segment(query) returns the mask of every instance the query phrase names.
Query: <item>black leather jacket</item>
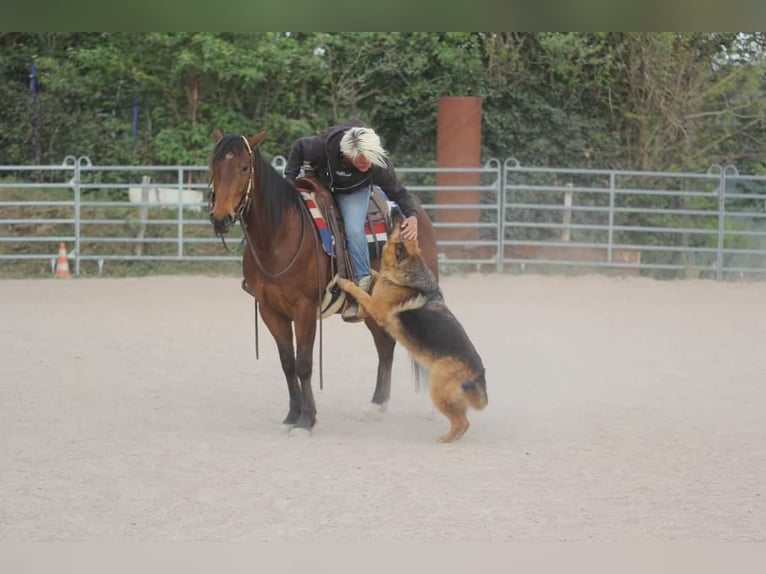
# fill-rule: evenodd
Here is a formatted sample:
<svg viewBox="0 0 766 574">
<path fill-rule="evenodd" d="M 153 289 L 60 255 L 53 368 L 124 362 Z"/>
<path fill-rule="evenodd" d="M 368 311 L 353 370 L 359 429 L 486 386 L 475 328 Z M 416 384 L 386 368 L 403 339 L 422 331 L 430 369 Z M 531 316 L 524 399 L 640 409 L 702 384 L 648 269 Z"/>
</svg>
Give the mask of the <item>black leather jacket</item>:
<svg viewBox="0 0 766 574">
<path fill-rule="evenodd" d="M 302 165 L 308 163 L 315 171 L 316 176 L 334 193 L 349 193 L 371 184 L 377 185 L 385 192 L 389 199 L 397 203 L 406 217 L 417 214 L 415 203 L 402 183 L 397 178 L 392 164 L 387 159 L 385 168 L 373 164 L 367 172 L 361 172 L 353 166 L 343 161 L 340 149 L 340 141 L 345 131 L 352 127 L 369 127 L 359 119 L 352 119 L 342 124 L 330 127 L 319 135 L 300 138 L 294 142 L 290 152 L 285 170 L 285 177 L 293 182 L 297 177 Z"/>
</svg>

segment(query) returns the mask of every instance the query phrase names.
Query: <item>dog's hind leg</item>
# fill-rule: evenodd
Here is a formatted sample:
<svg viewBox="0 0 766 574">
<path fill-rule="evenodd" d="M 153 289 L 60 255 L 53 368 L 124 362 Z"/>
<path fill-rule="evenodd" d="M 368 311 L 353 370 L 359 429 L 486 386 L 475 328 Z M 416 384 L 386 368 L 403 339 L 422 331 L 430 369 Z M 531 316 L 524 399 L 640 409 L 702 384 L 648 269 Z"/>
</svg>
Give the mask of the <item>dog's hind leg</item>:
<svg viewBox="0 0 766 574">
<path fill-rule="evenodd" d="M 453 404 L 445 402 L 436 404 L 437 408 L 450 420 L 450 428 L 448 432 L 437 440 L 442 443 L 455 441 L 463 436 L 470 426 L 469 422 L 466 415 L 466 409 L 461 409 L 457 406 Z"/>
<path fill-rule="evenodd" d="M 450 430 L 438 439 L 438 442 L 451 442 L 460 438 L 468 429 L 470 425 L 466 415 L 467 407 L 466 401 L 459 383 L 451 369 L 437 363 L 432 369 L 432 374 L 430 384 L 431 396 L 434 404 L 439 411 L 447 417 L 450 423 Z"/>
</svg>

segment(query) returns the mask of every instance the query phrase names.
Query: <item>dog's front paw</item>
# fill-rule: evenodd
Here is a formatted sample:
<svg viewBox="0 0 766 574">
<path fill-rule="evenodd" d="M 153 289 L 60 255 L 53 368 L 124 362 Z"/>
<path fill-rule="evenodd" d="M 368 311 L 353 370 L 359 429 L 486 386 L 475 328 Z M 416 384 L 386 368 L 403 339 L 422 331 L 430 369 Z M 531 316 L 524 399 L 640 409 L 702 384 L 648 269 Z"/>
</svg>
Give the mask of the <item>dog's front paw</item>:
<svg viewBox="0 0 766 574">
<path fill-rule="evenodd" d="M 356 285 L 351 281 L 347 279 L 343 278 L 337 278 L 337 283 L 342 290 L 346 291 L 350 291 L 348 290 Z"/>
</svg>

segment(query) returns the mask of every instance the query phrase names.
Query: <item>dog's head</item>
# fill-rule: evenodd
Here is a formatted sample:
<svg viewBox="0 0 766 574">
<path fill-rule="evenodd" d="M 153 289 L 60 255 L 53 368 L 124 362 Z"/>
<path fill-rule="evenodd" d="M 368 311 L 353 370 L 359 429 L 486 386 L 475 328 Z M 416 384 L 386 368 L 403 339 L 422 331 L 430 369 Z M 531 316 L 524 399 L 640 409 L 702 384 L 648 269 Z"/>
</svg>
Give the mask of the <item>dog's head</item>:
<svg viewBox="0 0 766 574">
<path fill-rule="evenodd" d="M 391 269 L 401 266 L 403 261 L 412 256 L 418 256 L 421 254 L 417 240 L 410 240 L 404 239 L 401 235 L 401 226 L 404 220 L 398 209 L 392 217 L 393 225 L 392 231 L 382 251 L 381 258 L 381 269 Z"/>
</svg>

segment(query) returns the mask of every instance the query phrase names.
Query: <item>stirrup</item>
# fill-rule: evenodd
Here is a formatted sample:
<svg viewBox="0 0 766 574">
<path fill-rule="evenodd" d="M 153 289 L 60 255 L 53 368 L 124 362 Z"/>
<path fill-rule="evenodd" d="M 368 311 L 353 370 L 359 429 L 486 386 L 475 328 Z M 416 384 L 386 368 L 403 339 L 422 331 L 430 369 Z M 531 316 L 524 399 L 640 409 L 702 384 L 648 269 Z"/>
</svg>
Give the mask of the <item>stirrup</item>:
<svg viewBox="0 0 766 574">
<path fill-rule="evenodd" d="M 371 292 L 373 284 L 373 276 L 371 275 L 367 275 L 360 279 L 357 285 L 366 292 L 369 293 Z"/>
<path fill-rule="evenodd" d="M 336 274 L 332 279 L 326 288 L 325 292 L 318 311 L 318 316 L 323 319 L 328 317 L 338 312 L 346 301 L 346 294 L 337 283 L 338 275 Z"/>
<path fill-rule="evenodd" d="M 350 297 L 348 305 L 344 309 L 341 315 L 343 320 L 350 323 L 359 322 L 363 320 L 359 315 L 360 307 L 358 301 Z M 368 275 L 361 278 L 356 284 L 367 293 L 371 292 L 373 284 L 373 279 L 372 275 Z"/>
<path fill-rule="evenodd" d="M 363 319 L 359 315 L 359 306 L 358 302 L 354 301 L 349 301 L 348 305 L 344 309 L 341 315 L 343 321 L 350 323 L 354 323 L 361 322 Z"/>
</svg>

